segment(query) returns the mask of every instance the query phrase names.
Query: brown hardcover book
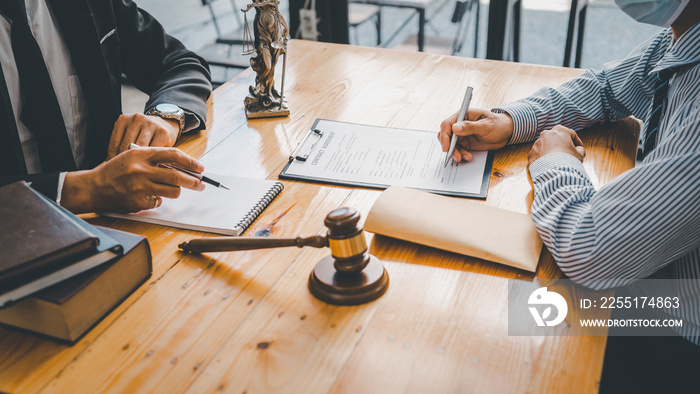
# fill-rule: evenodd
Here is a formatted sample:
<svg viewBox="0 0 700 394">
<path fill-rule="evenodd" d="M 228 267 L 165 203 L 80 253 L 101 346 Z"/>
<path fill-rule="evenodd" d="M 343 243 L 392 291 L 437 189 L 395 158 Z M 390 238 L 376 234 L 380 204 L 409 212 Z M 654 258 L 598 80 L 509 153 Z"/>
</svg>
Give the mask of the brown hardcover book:
<svg viewBox="0 0 700 394">
<path fill-rule="evenodd" d="M 25 182 L 17 182 L 0 188 L 0 219 L 3 223 L 0 227 L 0 293 L 11 288 L 15 284 L 67 265 L 83 254 L 88 254 L 96 249 L 99 241 L 97 236 L 76 222 L 74 218 L 56 205 L 48 202 Z"/>
<path fill-rule="evenodd" d="M 152 272 L 152 259 L 148 242 L 144 237 L 107 228 L 97 228 L 123 245 L 124 254 L 107 263 L 61 282 L 20 301 L 8 308 L 0 309 L 0 324 L 50 337 L 72 344 L 76 342 L 135 290 L 149 278 Z"/>
</svg>

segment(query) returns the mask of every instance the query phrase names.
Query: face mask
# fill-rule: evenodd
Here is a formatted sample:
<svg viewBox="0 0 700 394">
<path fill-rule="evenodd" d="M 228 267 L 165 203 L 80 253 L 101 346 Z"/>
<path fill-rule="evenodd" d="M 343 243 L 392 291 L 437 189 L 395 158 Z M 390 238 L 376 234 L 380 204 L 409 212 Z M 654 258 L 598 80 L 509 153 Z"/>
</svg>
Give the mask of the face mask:
<svg viewBox="0 0 700 394">
<path fill-rule="evenodd" d="M 665 27 L 669 26 L 674 22 L 690 0 L 659 0 L 655 1 L 649 0 L 615 0 L 616 5 L 624 12 L 639 22 Z"/>
</svg>

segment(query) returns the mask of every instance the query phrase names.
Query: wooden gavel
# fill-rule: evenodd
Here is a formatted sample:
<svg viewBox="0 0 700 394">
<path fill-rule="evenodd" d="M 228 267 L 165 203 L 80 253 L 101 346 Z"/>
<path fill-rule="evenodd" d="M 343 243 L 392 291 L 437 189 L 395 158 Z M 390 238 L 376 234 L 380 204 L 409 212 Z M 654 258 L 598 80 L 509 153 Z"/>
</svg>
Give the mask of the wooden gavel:
<svg viewBox="0 0 700 394">
<path fill-rule="evenodd" d="M 381 263 L 376 257 L 369 254 L 363 230 L 358 225 L 360 218 L 359 212 L 353 208 L 339 208 L 328 214 L 324 222 L 329 229 L 326 236 L 287 238 L 244 237 L 219 237 L 195 239 L 180 244 L 179 248 L 186 252 L 200 253 L 207 252 L 235 251 L 295 246 L 300 248 L 306 246 L 318 248 L 329 247 L 332 254 L 319 261 L 309 277 L 309 289 L 314 296 L 326 302 L 339 305 L 355 305 L 372 301 L 386 292 L 389 282 L 388 274 Z"/>
</svg>

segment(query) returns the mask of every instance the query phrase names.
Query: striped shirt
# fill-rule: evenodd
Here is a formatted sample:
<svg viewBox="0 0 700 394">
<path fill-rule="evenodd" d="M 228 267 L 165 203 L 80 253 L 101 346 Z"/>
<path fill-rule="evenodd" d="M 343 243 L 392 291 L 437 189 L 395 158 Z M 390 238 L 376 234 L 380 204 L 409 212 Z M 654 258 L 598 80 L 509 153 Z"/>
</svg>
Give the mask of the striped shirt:
<svg viewBox="0 0 700 394">
<path fill-rule="evenodd" d="M 606 288 L 625 285 L 639 278 L 700 279 L 700 22 L 675 41 L 671 29 L 665 29 L 638 47 L 625 59 L 605 65 L 602 70 L 591 70 L 556 88 L 543 88 L 530 97 L 495 109 L 494 112 L 506 111 L 514 120 L 514 133 L 509 143 L 514 144 L 535 140 L 541 131 L 560 125 L 579 130 L 603 122 L 613 122 L 631 115 L 648 121 L 651 110 L 656 77 L 661 70 L 682 67 L 670 81 L 666 107 L 660 121 L 657 147 L 635 166 L 596 191 L 581 162 L 573 156 L 563 153 L 553 153 L 541 157 L 529 167 L 535 190 L 532 216 L 540 235 L 561 269 L 570 279 L 595 288 Z M 683 327 L 684 336 L 698 335 L 696 329 L 700 324 L 700 285 L 689 289 L 679 283 L 678 290 L 695 302 L 672 314 L 681 314 L 697 327 Z M 699 336 L 692 341 L 700 345 Z M 644 122 L 642 136 L 648 125 Z"/>
</svg>

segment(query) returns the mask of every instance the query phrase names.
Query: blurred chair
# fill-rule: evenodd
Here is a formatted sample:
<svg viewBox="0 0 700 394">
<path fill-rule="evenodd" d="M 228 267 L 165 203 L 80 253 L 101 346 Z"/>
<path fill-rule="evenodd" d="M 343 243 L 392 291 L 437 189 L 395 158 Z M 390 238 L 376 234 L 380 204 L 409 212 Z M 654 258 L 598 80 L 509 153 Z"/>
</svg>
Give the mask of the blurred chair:
<svg viewBox="0 0 700 394">
<path fill-rule="evenodd" d="M 219 23 L 217 19 L 217 16 L 215 12 L 212 3 L 216 0 L 201 0 L 203 6 L 207 6 L 210 12 L 213 24 L 217 34 L 218 39 L 223 37 Z M 240 9 L 236 4 L 235 0 L 229 0 L 232 6 L 234 18 L 235 17 L 238 23 L 239 29 L 242 28 L 242 22 L 239 15 Z"/>
<path fill-rule="evenodd" d="M 506 22 L 506 52 L 503 59 L 507 61 L 519 62 L 520 32 L 520 25 L 522 9 L 522 0 L 508 0 L 508 16 Z"/>
<path fill-rule="evenodd" d="M 385 47 L 405 29 L 412 21 L 414 16 L 418 16 L 419 37 L 423 38 L 418 40 L 417 45 L 419 51 L 424 51 L 425 29 L 427 25 L 438 33 L 439 32 L 427 17 L 428 13 L 435 14 L 453 0 L 345 0 L 349 3 L 368 4 L 375 5 L 379 7 L 388 7 L 411 10 L 415 11 L 408 16 L 392 34 L 388 39 L 382 41 L 380 46 Z"/>
<path fill-rule="evenodd" d="M 202 4 L 209 9 L 211 16 L 211 20 L 217 34 L 216 44 L 226 45 L 226 56 L 221 56 L 207 55 L 203 56 L 210 66 L 216 66 L 225 68 L 224 76 L 223 80 L 213 80 L 212 84 L 216 87 L 224 83 L 228 78 L 228 70 L 231 69 L 243 70 L 250 66 L 248 58 L 232 57 L 234 47 L 242 48 L 243 42 L 242 32 L 243 24 L 240 16 L 241 8 L 237 6 L 235 0 L 229 0 L 232 7 L 232 12 L 237 22 L 237 28 L 234 32 L 226 34 L 222 33 L 221 27 L 216 13 L 212 4 L 215 0 L 201 0 Z"/>
<path fill-rule="evenodd" d="M 470 29 L 470 25 L 473 20 L 474 28 L 474 45 L 473 56 L 477 58 L 478 48 L 478 35 L 479 29 L 480 7 L 479 0 L 456 0 L 455 7 L 450 21 L 458 26 L 454 38 L 430 36 L 426 37 L 426 52 L 441 54 L 445 54 L 454 55 L 460 52 Z M 416 47 L 417 35 L 411 35 L 400 45 L 395 49 L 408 50 L 412 50 Z M 470 15 L 465 17 L 468 12 Z"/>
<path fill-rule="evenodd" d="M 573 48 L 574 35 L 576 35 L 576 50 L 574 63 L 574 67 L 579 68 L 581 63 L 581 58 L 583 43 L 584 31 L 587 8 L 589 4 L 589 0 L 571 0 L 571 5 L 565 48 L 563 66 L 567 67 L 571 67 L 571 59 Z"/>
<path fill-rule="evenodd" d="M 376 27 L 377 35 L 377 46 L 381 45 L 381 9 L 379 6 L 370 4 L 350 3 L 348 5 L 348 20 L 350 28 L 354 29 L 355 45 L 359 44 L 359 38 L 358 27 L 366 22 L 373 20 Z"/>
<path fill-rule="evenodd" d="M 491 0 L 489 4 L 487 31 L 487 40 L 486 59 L 512 61 L 519 62 L 520 25 L 522 2 L 521 0 Z"/>
</svg>

